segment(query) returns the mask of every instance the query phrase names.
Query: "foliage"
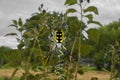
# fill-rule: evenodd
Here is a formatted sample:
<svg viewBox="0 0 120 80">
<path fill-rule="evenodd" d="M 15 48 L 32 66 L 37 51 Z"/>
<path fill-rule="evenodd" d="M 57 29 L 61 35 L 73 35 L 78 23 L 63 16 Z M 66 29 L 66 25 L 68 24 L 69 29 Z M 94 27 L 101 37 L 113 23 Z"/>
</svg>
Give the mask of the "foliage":
<svg viewBox="0 0 120 80">
<path fill-rule="evenodd" d="M 48 39 L 49 35 L 52 36 L 52 35 L 55 30 L 60 28 L 64 30 L 65 32 L 66 28 L 65 30 L 64 16 L 63 14 L 58 14 L 60 13 L 54 12 L 52 13 L 48 12 L 42 8 L 43 6 L 43 4 L 42 3 L 38 10 L 41 12 L 34 13 L 29 19 L 28 18 L 24 24 L 21 18 L 20 18 L 17 20 L 13 20 L 13 24 L 9 25 L 15 27 L 16 29 L 19 33 L 12 33 L 6 34 L 6 36 L 10 36 L 8 35 L 14 36 L 14 35 L 18 37 L 16 38 L 19 44 L 18 45 L 18 50 L 14 50 L 14 52 L 6 59 L 10 60 L 8 64 L 9 65 L 15 67 L 16 67 L 16 69 L 10 79 L 12 80 L 12 79 L 17 71 L 18 67 L 21 67 L 25 72 L 21 78 L 21 80 L 29 80 L 31 78 L 34 80 L 38 79 L 47 80 L 48 78 L 46 77 L 49 72 L 48 73 L 48 68 L 51 66 L 55 69 L 54 67 L 60 63 L 62 62 L 57 62 L 60 60 L 56 57 L 58 57 L 58 53 L 55 51 L 51 51 L 51 44 L 52 42 Z M 38 74 L 34 75 L 30 73 L 30 69 L 31 69 L 36 72 L 37 71 L 42 71 L 42 74 Z M 64 60 L 64 55 L 63 58 Z M 20 32 L 20 36 L 19 34 Z M 38 75 L 40 76 L 37 76 Z"/>
<path fill-rule="evenodd" d="M 100 47 L 97 47 L 97 49 L 101 49 L 105 48 L 108 44 L 115 44 L 116 39 L 117 40 L 120 41 L 119 38 L 120 38 L 119 33 L 120 32 L 119 25 L 120 27 L 119 21 L 115 21 L 117 22 L 113 22 L 100 28 L 97 29 L 100 31 L 100 38 L 98 44 L 96 45 Z"/>
<path fill-rule="evenodd" d="M 73 5 L 77 3 L 77 0 L 72 1 L 74 0 L 66 0 L 65 5 Z"/>
<path fill-rule="evenodd" d="M 11 54 L 9 52 L 13 49 L 10 48 L 5 46 L 1 46 L 0 49 L 0 67 L 1 67 L 6 64 L 7 64 L 8 61 L 7 60 L 8 54 Z"/>
<path fill-rule="evenodd" d="M 81 69 L 79 69 L 78 72 L 79 74 L 83 75 L 84 73 L 85 72 Z"/>
<path fill-rule="evenodd" d="M 107 46 L 111 45 L 115 45 L 117 40 L 119 42 L 120 42 L 119 38 L 120 38 L 119 32 L 120 32 L 119 28 L 120 24 L 119 21 L 112 21 L 114 22 L 109 23 L 111 24 L 105 25 L 104 26 L 97 29 L 97 30 L 99 33 L 100 39 L 99 37 L 96 44 L 92 44 L 94 43 L 92 41 L 88 41 L 90 45 L 91 44 L 94 45 L 95 48 L 93 49 L 92 54 L 94 58 L 95 63 L 96 67 L 99 63 L 101 66 L 102 69 L 103 67 L 107 69 L 108 70 L 110 70 L 111 60 L 111 53 L 110 55 L 109 50 L 110 50 L 112 49 Z M 96 38 L 95 38 L 93 39 L 98 39 Z"/>
<path fill-rule="evenodd" d="M 118 80 L 116 79 L 120 79 L 120 74 L 119 76 L 120 72 L 120 67 L 119 69 L 120 65 L 120 46 L 118 42 L 116 40 L 116 44 L 114 45 L 110 45 L 110 48 L 112 49 L 109 50 L 111 54 L 111 75 L 110 80 L 114 79 Z"/>
<path fill-rule="evenodd" d="M 83 55 L 87 55 L 87 54 L 91 52 L 89 51 L 93 50 L 93 47 L 90 45 L 85 43 L 87 43 L 87 38 L 84 36 L 83 31 L 87 33 L 88 35 L 88 39 L 96 43 L 98 42 L 99 38 L 99 31 L 98 33 L 97 29 L 91 29 L 87 31 L 85 30 L 89 24 L 93 23 L 98 25 L 103 26 L 98 22 L 93 20 L 93 16 L 94 14 L 92 13 L 95 13 L 95 15 L 98 15 L 98 11 L 96 7 L 94 6 L 90 6 L 86 7 L 86 4 L 90 2 L 89 0 L 73 0 L 75 1 L 71 0 L 66 0 L 65 5 L 72 6 L 70 5 L 75 5 L 75 4 L 79 6 L 80 7 L 80 11 L 78 11 L 78 10 L 74 8 L 70 8 L 66 11 L 66 15 L 70 14 L 68 13 L 72 13 L 79 12 L 80 13 L 80 17 L 78 20 L 78 17 L 74 16 L 71 17 L 71 16 L 67 18 L 68 20 L 69 31 L 69 35 L 71 39 L 72 40 L 76 40 L 75 45 L 75 47 L 73 53 L 77 53 L 73 55 L 77 56 L 77 60 L 75 74 L 75 80 L 77 80 L 77 76 L 78 68 L 80 61 L 80 56 Z M 86 19 L 87 19 L 87 22 L 83 20 Z M 70 62 L 69 66 L 71 66 L 71 62 Z M 95 35 L 94 33 L 95 31 Z M 72 42 L 71 40 L 70 42 Z M 70 60 L 71 61 L 71 57 Z M 72 44 L 71 45 L 72 47 Z"/>
</svg>

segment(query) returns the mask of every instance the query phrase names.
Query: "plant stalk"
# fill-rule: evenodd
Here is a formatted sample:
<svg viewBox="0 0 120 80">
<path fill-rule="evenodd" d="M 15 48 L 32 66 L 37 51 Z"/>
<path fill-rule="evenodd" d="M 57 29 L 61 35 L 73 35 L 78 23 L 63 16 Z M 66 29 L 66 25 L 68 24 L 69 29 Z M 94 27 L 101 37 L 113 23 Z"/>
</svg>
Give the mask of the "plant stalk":
<svg viewBox="0 0 120 80">
<path fill-rule="evenodd" d="M 70 76 L 71 72 L 70 73 L 72 66 L 72 56 L 74 47 L 76 42 L 76 38 L 75 37 L 72 47 L 72 49 L 69 56 L 69 62 L 70 60 L 68 67 L 67 76 L 67 80 L 70 80 Z"/>
<path fill-rule="evenodd" d="M 77 75 L 78 69 L 80 62 L 81 51 L 81 47 L 82 37 L 82 30 L 81 28 L 78 32 L 78 38 L 79 42 L 78 47 L 79 45 L 78 50 L 78 59 L 75 70 L 75 80 L 77 80 Z M 82 3 L 79 4 L 81 12 L 80 14 L 81 18 L 81 20 L 80 18 L 81 22 L 83 22 L 83 10 Z M 81 26 L 82 28 L 82 23 L 81 24 L 80 28 Z"/>
</svg>

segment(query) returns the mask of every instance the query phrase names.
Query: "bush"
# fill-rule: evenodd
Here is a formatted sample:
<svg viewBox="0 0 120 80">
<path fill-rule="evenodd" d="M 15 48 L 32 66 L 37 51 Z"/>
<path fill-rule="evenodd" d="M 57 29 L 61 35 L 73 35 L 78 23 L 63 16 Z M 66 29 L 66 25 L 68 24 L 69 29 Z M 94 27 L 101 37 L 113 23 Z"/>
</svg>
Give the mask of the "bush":
<svg viewBox="0 0 120 80">
<path fill-rule="evenodd" d="M 81 68 L 79 68 L 78 71 L 79 74 L 83 75 L 84 74 L 84 70 Z"/>
</svg>

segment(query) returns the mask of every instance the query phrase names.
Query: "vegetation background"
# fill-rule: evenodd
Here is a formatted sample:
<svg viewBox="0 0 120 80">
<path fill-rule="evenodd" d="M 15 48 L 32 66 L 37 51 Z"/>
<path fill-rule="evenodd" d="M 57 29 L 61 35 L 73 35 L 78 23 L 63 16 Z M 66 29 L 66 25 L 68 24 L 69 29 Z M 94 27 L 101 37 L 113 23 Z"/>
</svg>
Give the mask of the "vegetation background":
<svg viewBox="0 0 120 80">
<path fill-rule="evenodd" d="M 98 15 L 98 9 L 94 6 L 85 6 L 91 2 L 88 0 L 66 0 L 65 5 L 69 6 L 76 5 L 81 9 L 79 10 L 74 9 L 76 8 L 68 8 L 66 12 L 64 13 L 52 12 L 48 12 L 48 11 L 44 9 L 44 5 L 42 4 L 38 7 L 39 12 L 34 13 L 31 17 L 24 22 L 23 22 L 21 18 L 17 20 L 11 20 L 14 22 L 9 26 L 15 27 L 18 32 L 16 33 L 10 33 L 5 35 L 8 36 L 17 36 L 16 38 L 19 44 L 17 45 L 17 49 L 12 49 L 8 47 L 1 46 L 0 49 L 0 65 L 1 69 L 6 68 L 13 68 L 14 70 L 11 75 L 12 76 L 6 77 L 4 77 L 3 80 L 13 80 L 18 71 L 22 69 L 23 71 L 21 76 L 19 76 L 20 80 L 54 80 L 52 79 L 59 80 L 78 80 L 79 78 L 78 74 L 86 74 L 86 71 L 94 70 L 101 71 L 105 71 L 110 72 L 110 80 L 116 79 L 120 79 L 120 68 L 119 70 L 120 64 L 120 54 L 119 50 L 120 48 L 119 43 L 120 25 L 120 21 L 113 22 L 107 25 L 101 25 L 100 22 L 94 20 L 94 15 Z M 60 49 L 55 47 L 57 44 L 54 39 L 54 32 L 59 29 L 60 29 L 64 31 L 65 39 L 61 44 L 62 44 L 62 48 Z M 86 30 L 90 24 L 94 24 L 102 27 L 97 28 L 93 28 Z M 67 16 L 72 13 L 79 13 L 80 17 L 76 16 Z M 97 80 L 97 76 L 94 75 L 91 79 L 91 80 L 95 80 L 95 77 Z M 86 32 L 87 36 L 85 34 Z"/>
</svg>

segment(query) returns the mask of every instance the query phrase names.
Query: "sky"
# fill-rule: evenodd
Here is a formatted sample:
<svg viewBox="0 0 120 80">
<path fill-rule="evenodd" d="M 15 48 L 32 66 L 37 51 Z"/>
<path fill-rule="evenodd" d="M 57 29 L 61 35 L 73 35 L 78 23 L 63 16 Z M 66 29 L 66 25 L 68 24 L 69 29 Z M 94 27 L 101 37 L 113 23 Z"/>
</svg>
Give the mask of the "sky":
<svg viewBox="0 0 120 80">
<path fill-rule="evenodd" d="M 38 8 L 42 3 L 44 4 L 44 8 L 48 10 L 49 11 L 54 11 L 65 12 L 65 11 L 67 7 L 67 6 L 64 5 L 65 1 L 66 0 L 0 0 L 0 46 L 5 45 L 3 46 L 8 46 L 14 48 L 16 48 L 17 43 L 15 37 L 5 37 L 4 35 L 10 32 L 15 32 L 15 29 L 11 27 L 7 27 L 12 23 L 12 20 L 17 19 L 20 17 L 25 21 L 25 19 L 26 19 L 30 17 L 32 13 L 38 12 Z M 93 5 L 97 7 L 99 12 L 99 15 L 95 16 L 94 19 L 102 23 L 103 25 L 108 24 L 113 21 L 115 21 L 119 20 L 120 16 L 120 0 L 91 0 L 91 3 L 88 5 Z M 77 9 L 78 9 L 78 6 L 73 6 Z"/>
</svg>

